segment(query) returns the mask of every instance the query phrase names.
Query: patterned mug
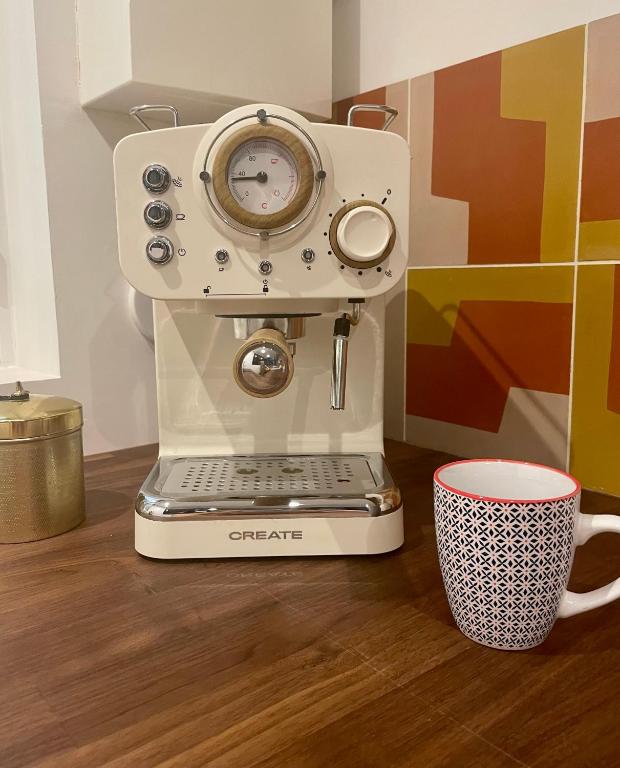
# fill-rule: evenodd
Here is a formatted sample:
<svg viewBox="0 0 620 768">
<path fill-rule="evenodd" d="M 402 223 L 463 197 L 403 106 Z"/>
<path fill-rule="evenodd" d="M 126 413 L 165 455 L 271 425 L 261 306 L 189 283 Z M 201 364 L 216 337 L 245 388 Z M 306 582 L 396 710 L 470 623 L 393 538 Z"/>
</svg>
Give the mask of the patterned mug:
<svg viewBox="0 0 620 768">
<path fill-rule="evenodd" d="M 557 617 L 570 617 L 620 598 L 620 578 L 606 586 L 583 594 L 567 591 L 575 548 L 597 533 L 609 531 L 620 532 L 620 516 L 583 514 L 579 512 L 580 486 L 578 481 L 562 471 L 545 466 L 517 461 L 481 459 L 452 462 L 438 469 L 434 477 L 434 501 L 438 551 L 442 575 L 452 613 L 460 630 L 471 639 L 493 648 L 512 650 L 531 648 L 545 641 Z"/>
</svg>

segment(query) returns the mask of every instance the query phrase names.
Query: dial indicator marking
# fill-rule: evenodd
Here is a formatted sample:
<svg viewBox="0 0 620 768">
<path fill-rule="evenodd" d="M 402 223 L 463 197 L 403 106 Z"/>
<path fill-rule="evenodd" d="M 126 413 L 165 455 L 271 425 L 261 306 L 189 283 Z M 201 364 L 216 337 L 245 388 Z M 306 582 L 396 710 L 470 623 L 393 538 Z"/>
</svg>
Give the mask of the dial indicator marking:
<svg viewBox="0 0 620 768">
<path fill-rule="evenodd" d="M 293 131 L 269 123 L 247 126 L 234 131 L 216 151 L 210 175 L 213 193 L 219 205 L 232 221 L 225 221 L 235 228 L 234 222 L 255 231 L 250 233 L 263 237 L 277 229 L 290 225 L 295 226 L 310 201 L 315 184 L 315 173 L 312 160 L 304 142 L 297 137 Z M 205 188 L 209 196 L 208 181 L 205 181 Z"/>
<path fill-rule="evenodd" d="M 231 155 L 227 170 L 229 191 L 233 197 L 242 208 L 250 213 L 266 215 L 283 210 L 296 193 L 299 185 L 299 174 L 293 154 L 283 143 L 274 139 L 256 139 L 243 142 Z"/>
</svg>

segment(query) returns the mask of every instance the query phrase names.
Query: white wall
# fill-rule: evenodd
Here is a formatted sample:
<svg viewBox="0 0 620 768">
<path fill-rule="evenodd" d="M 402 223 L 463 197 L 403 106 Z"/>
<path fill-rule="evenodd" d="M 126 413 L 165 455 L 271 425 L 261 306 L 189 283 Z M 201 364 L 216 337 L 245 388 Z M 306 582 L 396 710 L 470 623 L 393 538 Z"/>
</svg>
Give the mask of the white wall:
<svg viewBox="0 0 620 768">
<path fill-rule="evenodd" d="M 63 394 L 83 402 L 85 417 L 85 451 L 91 453 L 152 442 L 157 440 L 154 359 L 152 348 L 133 325 L 127 309 L 128 287 L 118 267 L 112 161 L 113 146 L 125 135 L 138 129 L 137 123 L 122 115 L 93 111 L 88 113 L 80 107 L 78 92 L 78 68 L 75 33 L 75 0 L 35 0 L 34 4 L 44 156 L 60 350 L 61 379 L 55 381 L 29 382 L 31 391 Z"/>
<path fill-rule="evenodd" d="M 334 0 L 333 39 L 333 94 L 337 100 L 421 74 L 609 15 L 620 13 L 620 0 Z"/>
<path fill-rule="evenodd" d="M 124 112 L 136 104 L 155 103 L 173 104 L 179 110 L 183 124 L 213 121 L 235 107 L 256 102 L 281 104 L 321 120 L 331 118 L 332 88 L 331 46 L 332 42 L 332 0 L 235 0 L 77 0 L 80 46 L 82 103 L 96 108 Z"/>
</svg>

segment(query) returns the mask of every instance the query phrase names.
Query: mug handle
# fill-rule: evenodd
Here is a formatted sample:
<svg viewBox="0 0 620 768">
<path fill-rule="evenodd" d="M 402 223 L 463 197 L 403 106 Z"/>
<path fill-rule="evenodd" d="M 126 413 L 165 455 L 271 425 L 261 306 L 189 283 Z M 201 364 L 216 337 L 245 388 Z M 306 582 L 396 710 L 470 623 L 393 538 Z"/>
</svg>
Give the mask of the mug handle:
<svg viewBox="0 0 620 768">
<path fill-rule="evenodd" d="M 558 618 L 564 618 L 579 614 L 612 602 L 620 597 L 620 577 L 602 587 L 585 593 L 577 593 L 566 590 L 561 600 L 557 614 Z M 584 544 L 594 535 L 604 532 L 613 532 L 620 533 L 620 516 L 606 514 L 594 515 L 578 513 L 575 537 L 575 542 L 577 546 Z"/>
</svg>

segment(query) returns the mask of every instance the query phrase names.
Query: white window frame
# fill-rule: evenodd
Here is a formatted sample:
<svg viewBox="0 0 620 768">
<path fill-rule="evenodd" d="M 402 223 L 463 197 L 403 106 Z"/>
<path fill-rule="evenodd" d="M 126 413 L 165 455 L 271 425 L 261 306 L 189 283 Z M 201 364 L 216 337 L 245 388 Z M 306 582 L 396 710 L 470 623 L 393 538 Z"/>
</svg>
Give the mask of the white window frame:
<svg viewBox="0 0 620 768">
<path fill-rule="evenodd" d="M 18 380 L 33 381 L 59 378 L 60 373 L 56 314 L 39 89 L 33 0 L 0 0 L 0 385 Z"/>
</svg>

